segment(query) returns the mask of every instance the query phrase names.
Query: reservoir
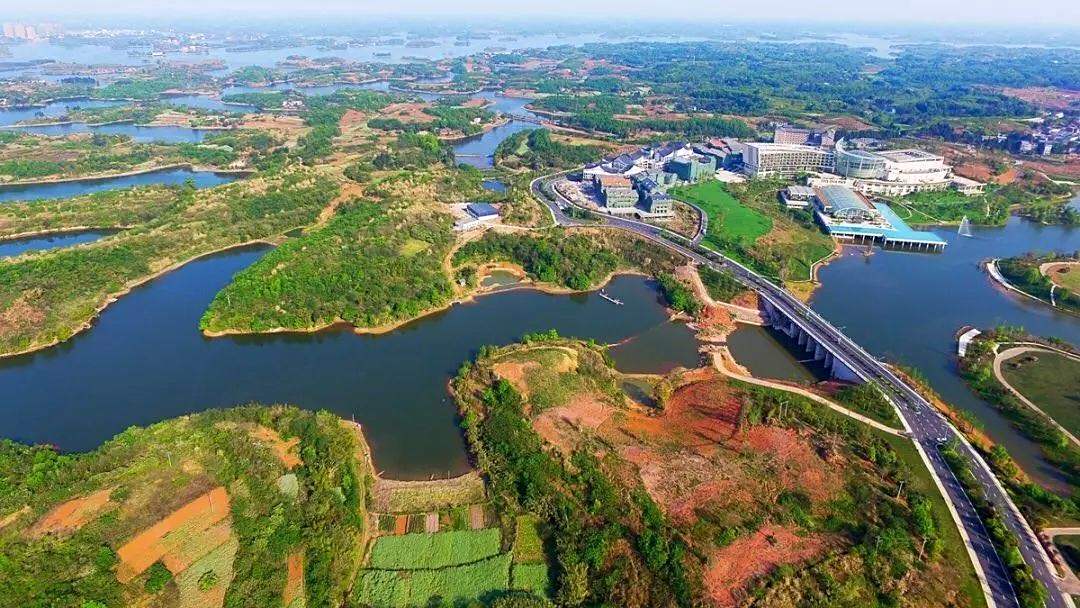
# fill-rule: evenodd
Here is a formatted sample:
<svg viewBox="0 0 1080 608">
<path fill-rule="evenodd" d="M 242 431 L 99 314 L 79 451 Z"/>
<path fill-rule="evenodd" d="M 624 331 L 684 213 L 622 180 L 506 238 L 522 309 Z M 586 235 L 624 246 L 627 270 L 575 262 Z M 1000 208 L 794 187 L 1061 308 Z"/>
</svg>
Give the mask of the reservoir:
<svg viewBox="0 0 1080 608">
<path fill-rule="evenodd" d="M 983 260 L 1018 255 L 1028 251 L 1074 251 L 1080 248 L 1080 229 L 1057 226 L 1044 226 L 1012 217 L 1004 228 L 974 228 L 974 237 L 959 237 L 955 228 L 939 228 L 932 231 L 949 242 L 944 254 L 930 255 L 877 249 L 867 258 L 860 249 L 846 248 L 844 255 L 819 270 L 821 285 L 812 298 L 812 307 L 875 355 L 919 369 L 929 380 L 934 389 L 955 406 L 974 415 L 993 439 L 1003 444 L 1022 467 L 1037 480 L 1053 488 L 1064 489 L 1063 480 L 1042 460 L 1039 448 L 1016 431 L 991 405 L 976 396 L 957 373 L 955 332 L 965 324 L 985 329 L 1004 324 L 1019 326 L 1036 335 L 1053 336 L 1080 345 L 1080 318 L 1058 312 L 1045 305 L 1004 291 L 992 283 L 982 267 Z"/>
<path fill-rule="evenodd" d="M 98 125 L 90 125 L 86 123 L 76 122 L 72 123 L 16 126 L 8 128 L 39 135 L 54 136 L 64 136 L 72 134 L 89 132 L 110 135 L 125 135 L 131 137 L 133 141 L 144 143 L 149 142 L 174 143 L 197 143 L 203 141 L 207 135 L 218 131 L 172 126 L 140 126 L 129 123 L 117 123 Z"/>
<path fill-rule="evenodd" d="M 0 203 L 9 201 L 59 198 L 66 198 L 108 190 L 149 185 L 179 185 L 191 180 L 198 189 L 211 187 L 236 180 L 241 176 L 234 174 L 216 173 L 209 171 L 195 171 L 184 168 L 176 168 L 117 177 L 112 177 L 22 185 L 0 185 Z"/>
<path fill-rule="evenodd" d="M 0 240 L 0 258 L 13 257 L 29 251 L 38 251 L 63 248 L 94 241 L 113 233 L 105 231 L 83 231 L 68 233 L 59 233 L 45 236 Z"/>
<path fill-rule="evenodd" d="M 76 100 L 54 101 L 39 107 L 31 107 L 0 110 L 0 126 L 9 126 L 22 121 L 50 119 L 58 119 L 66 114 L 71 110 L 81 108 L 97 108 L 123 105 L 128 102 L 121 101 L 78 99 Z"/>
<path fill-rule="evenodd" d="M 540 125 L 511 119 L 508 123 L 494 128 L 482 134 L 471 137 L 453 146 L 456 161 L 482 169 L 493 167 L 493 154 L 498 145 L 508 137 L 520 131 L 540 128 Z M 476 96 L 493 102 L 487 107 L 491 111 L 502 114 L 523 114 L 529 116 L 536 116 L 524 108 L 532 99 L 508 97 L 489 91 L 484 91 Z"/>
<path fill-rule="evenodd" d="M 562 335 L 625 343 L 611 352 L 619 368 L 628 372 L 664 372 L 677 365 L 692 366 L 698 362 L 697 343 L 686 326 L 669 322 L 655 283 L 637 276 L 618 276 L 605 289 L 626 304 L 618 307 L 594 294 L 551 295 L 532 290 L 509 290 L 452 307 L 383 335 L 358 335 L 345 329 L 306 334 L 204 338 L 197 330 L 198 320 L 212 298 L 238 272 L 258 259 L 262 251 L 247 249 L 204 258 L 146 284 L 107 308 L 91 329 L 58 346 L 37 353 L 0 360 L 0 435 L 25 442 L 52 443 L 66 450 L 89 450 L 131 425 L 145 425 L 190 412 L 251 402 L 294 404 L 309 409 L 327 409 L 362 423 L 379 469 L 391 477 L 414 478 L 460 474 L 469 468 L 447 382 L 484 344 L 503 345 L 526 333 L 557 329 Z"/>
</svg>

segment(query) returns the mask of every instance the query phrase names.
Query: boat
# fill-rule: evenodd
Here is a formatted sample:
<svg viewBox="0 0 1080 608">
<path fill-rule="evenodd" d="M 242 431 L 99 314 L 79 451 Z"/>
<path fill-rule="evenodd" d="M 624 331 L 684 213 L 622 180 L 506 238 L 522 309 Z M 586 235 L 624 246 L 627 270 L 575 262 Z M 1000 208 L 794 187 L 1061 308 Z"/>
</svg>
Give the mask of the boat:
<svg viewBox="0 0 1080 608">
<path fill-rule="evenodd" d="M 972 231 L 970 222 L 966 214 L 962 219 L 962 220 L 958 228 L 958 235 L 966 237 L 973 237 L 973 233 Z"/>
<path fill-rule="evenodd" d="M 612 297 L 603 290 L 599 290 L 599 296 L 604 299 L 616 305 L 622 306 L 623 302 L 622 301 Z"/>
</svg>

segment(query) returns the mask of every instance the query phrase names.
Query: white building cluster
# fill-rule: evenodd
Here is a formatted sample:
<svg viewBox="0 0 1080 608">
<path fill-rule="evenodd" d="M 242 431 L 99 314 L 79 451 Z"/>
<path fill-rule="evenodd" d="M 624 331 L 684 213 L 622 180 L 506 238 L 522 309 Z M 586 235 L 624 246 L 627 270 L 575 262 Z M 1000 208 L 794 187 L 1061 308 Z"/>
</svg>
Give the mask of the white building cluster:
<svg viewBox="0 0 1080 608">
<path fill-rule="evenodd" d="M 848 187 L 864 194 L 899 196 L 924 191 L 944 190 L 949 187 L 968 195 L 982 192 L 984 184 L 954 175 L 942 156 L 916 149 L 902 149 L 876 152 L 851 148 L 841 139 L 830 148 L 786 143 L 743 143 L 743 170 L 751 176 L 767 176 L 776 175 L 790 177 L 804 173 L 811 174 L 807 183 L 811 186 L 840 185 Z"/>
</svg>

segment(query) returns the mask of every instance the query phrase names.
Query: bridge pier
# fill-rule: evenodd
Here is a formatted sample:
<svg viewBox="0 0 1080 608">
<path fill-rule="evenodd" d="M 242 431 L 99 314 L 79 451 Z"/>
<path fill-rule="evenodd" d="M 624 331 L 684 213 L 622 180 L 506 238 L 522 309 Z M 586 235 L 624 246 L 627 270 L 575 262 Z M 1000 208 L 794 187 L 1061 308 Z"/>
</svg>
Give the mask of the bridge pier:
<svg viewBox="0 0 1080 608">
<path fill-rule="evenodd" d="M 821 361 L 832 377 L 839 380 L 861 383 L 862 379 L 846 364 L 810 333 L 779 309 L 774 306 L 767 300 L 763 300 L 762 304 L 767 321 L 771 327 L 785 334 L 812 356 L 814 361 Z"/>
</svg>

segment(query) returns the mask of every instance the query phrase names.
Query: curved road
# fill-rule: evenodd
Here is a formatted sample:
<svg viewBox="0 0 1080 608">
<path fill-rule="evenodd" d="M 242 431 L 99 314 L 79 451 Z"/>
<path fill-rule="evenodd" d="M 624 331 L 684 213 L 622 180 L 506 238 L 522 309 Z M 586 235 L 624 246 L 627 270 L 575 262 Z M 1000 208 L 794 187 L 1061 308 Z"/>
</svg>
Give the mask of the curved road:
<svg viewBox="0 0 1080 608">
<path fill-rule="evenodd" d="M 1059 579 L 1044 548 L 988 465 L 960 433 L 914 389 L 898 378 L 888 366 L 870 354 L 804 303 L 779 286 L 735 261 L 697 244 L 701 235 L 696 236 L 689 248 L 664 237 L 673 233 L 664 229 L 631 219 L 602 215 L 604 224 L 633 232 L 680 253 L 698 264 L 725 269 L 800 326 L 865 381 L 875 381 L 895 406 L 905 427 L 921 450 L 954 513 L 976 562 L 976 569 L 985 580 L 989 601 L 1000 608 L 1019 607 L 1009 576 L 969 498 L 939 452 L 940 444 L 956 439 L 986 497 L 995 507 L 1012 533 L 1016 535 L 1024 559 L 1048 591 L 1048 606 L 1055 608 L 1073 608 L 1073 602 L 1058 586 Z M 556 224 L 564 226 L 583 225 L 582 221 L 570 217 L 566 212 L 579 206 L 562 195 L 547 183 L 553 175 L 535 179 L 531 185 L 534 196 L 547 206 Z M 681 241 L 692 242 L 676 235 Z"/>
</svg>

